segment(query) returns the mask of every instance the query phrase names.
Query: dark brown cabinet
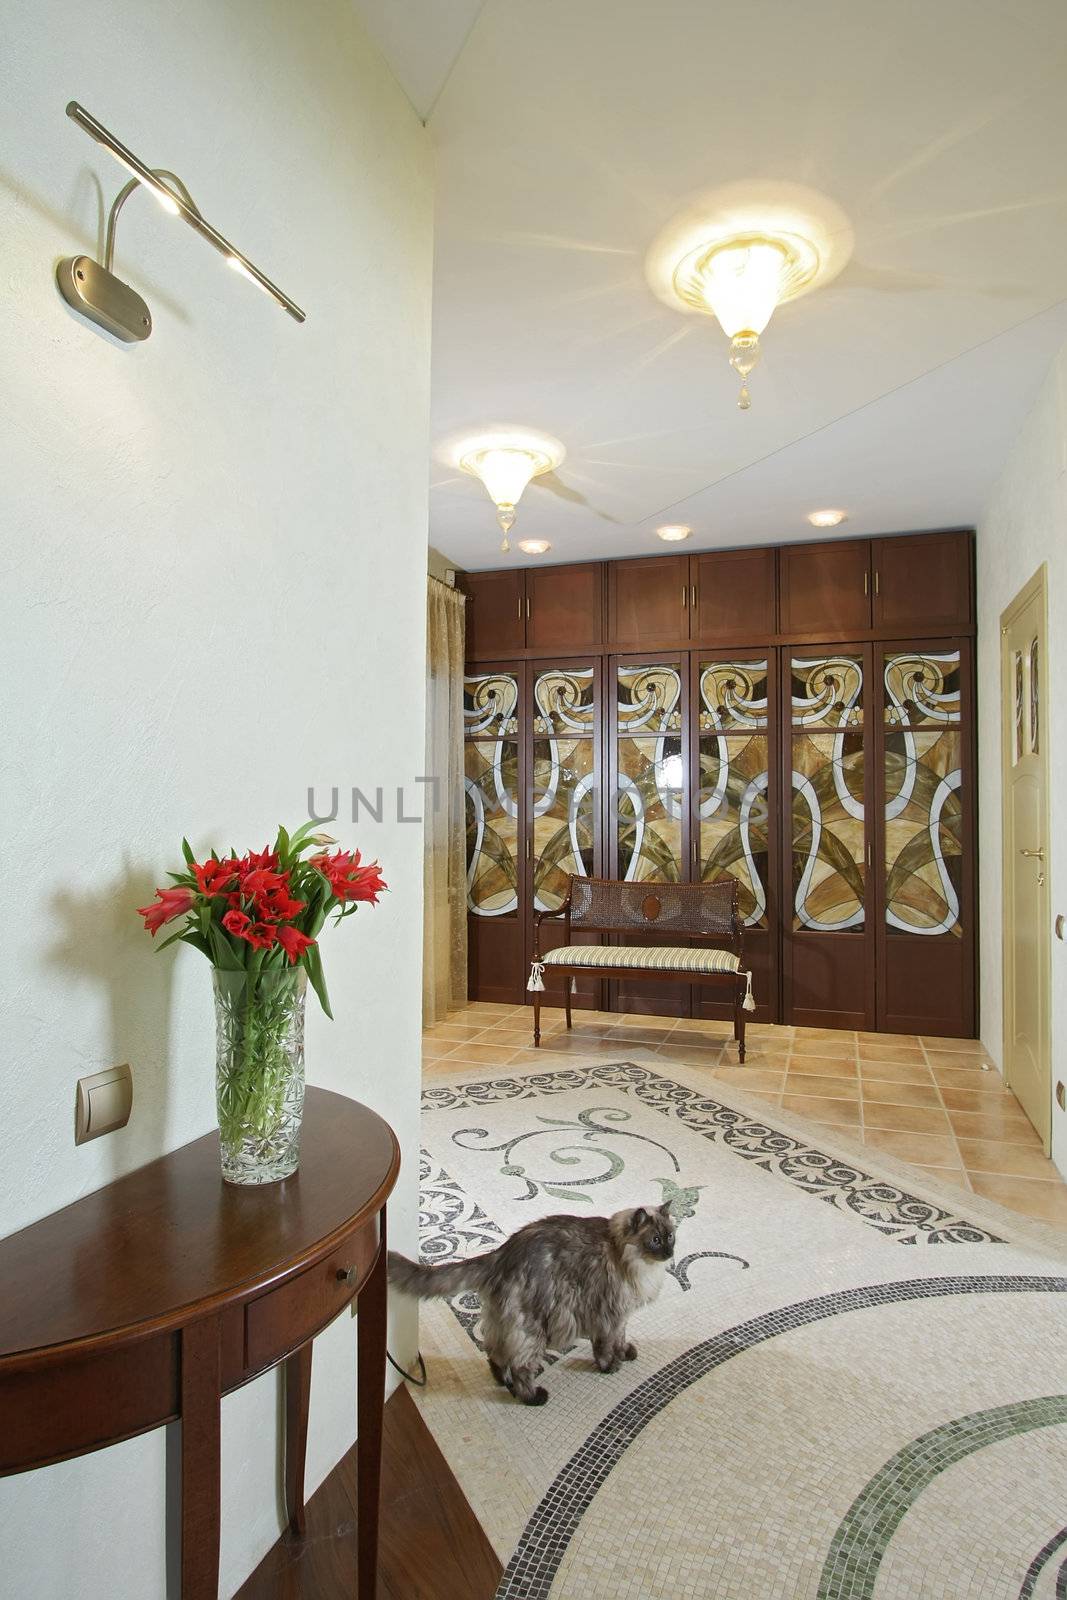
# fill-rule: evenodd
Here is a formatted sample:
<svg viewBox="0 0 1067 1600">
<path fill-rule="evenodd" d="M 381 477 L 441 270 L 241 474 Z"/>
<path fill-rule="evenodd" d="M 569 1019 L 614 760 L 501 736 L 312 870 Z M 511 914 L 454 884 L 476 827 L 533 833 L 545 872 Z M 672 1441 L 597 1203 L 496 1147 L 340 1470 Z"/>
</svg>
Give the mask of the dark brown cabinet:
<svg viewBox="0 0 1067 1600">
<path fill-rule="evenodd" d="M 608 630 L 610 642 L 621 649 L 657 648 L 666 645 L 686 642 L 689 638 L 690 581 L 688 556 L 658 556 L 610 563 L 608 567 Z"/>
<path fill-rule="evenodd" d="M 535 651 L 572 651 L 592 648 L 602 644 L 602 634 L 604 566 L 600 563 L 585 563 L 563 566 L 529 568 L 526 572 L 525 608 L 527 649 Z"/>
<path fill-rule="evenodd" d="M 499 571 L 464 574 L 459 584 L 466 596 L 466 651 L 470 658 L 504 656 L 523 650 L 525 643 L 525 594 L 524 573 L 522 569 L 507 569 Z"/>
<path fill-rule="evenodd" d="M 774 548 L 763 548 L 707 552 L 690 558 L 691 603 L 690 608 L 691 639 L 700 643 L 745 645 L 772 637 L 776 632 L 776 552 Z"/>
<path fill-rule="evenodd" d="M 972 544 L 970 533 L 962 531 L 931 535 L 905 536 L 871 541 L 872 563 L 873 619 L 876 628 L 929 635 L 966 629 L 973 615 Z"/>
<path fill-rule="evenodd" d="M 781 634 L 825 639 L 844 638 L 865 633 L 871 626 L 871 604 L 870 541 L 839 540 L 813 544 L 782 546 L 779 552 L 779 622 Z"/>
</svg>

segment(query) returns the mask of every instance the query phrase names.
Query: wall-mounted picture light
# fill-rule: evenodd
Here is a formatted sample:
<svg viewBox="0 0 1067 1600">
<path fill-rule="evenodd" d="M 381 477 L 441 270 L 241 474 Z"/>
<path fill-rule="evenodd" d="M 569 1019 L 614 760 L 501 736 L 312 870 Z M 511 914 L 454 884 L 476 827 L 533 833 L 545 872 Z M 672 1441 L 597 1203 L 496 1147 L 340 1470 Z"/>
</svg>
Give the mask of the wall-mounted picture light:
<svg viewBox="0 0 1067 1600">
<path fill-rule="evenodd" d="M 143 185 L 169 213 L 181 217 L 225 258 L 229 266 L 259 286 L 298 323 L 306 320 L 305 312 L 204 218 L 181 179 L 165 169 L 150 169 L 75 100 L 66 105 L 67 115 L 97 142 L 106 147 L 133 176 L 114 200 L 108 219 L 103 263 L 83 254 L 62 260 L 57 267 L 57 282 L 64 297 L 75 310 L 126 342 L 142 341 L 151 334 L 152 320 L 149 308 L 139 294 L 112 273 L 116 220 L 124 202 L 135 189 Z"/>
</svg>

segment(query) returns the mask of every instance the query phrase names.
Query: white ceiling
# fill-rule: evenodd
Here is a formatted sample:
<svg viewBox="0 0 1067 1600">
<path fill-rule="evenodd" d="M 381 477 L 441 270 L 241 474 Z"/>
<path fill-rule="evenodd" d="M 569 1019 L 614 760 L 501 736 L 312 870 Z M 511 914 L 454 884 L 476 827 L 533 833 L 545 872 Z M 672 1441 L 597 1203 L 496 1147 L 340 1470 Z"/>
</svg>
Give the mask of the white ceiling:
<svg viewBox="0 0 1067 1600">
<path fill-rule="evenodd" d="M 847 507 L 845 534 L 973 524 L 1054 351 L 1067 337 L 1067 7 L 1059 0 L 806 0 L 744 0 L 488 0 L 460 45 L 477 5 L 438 0 L 359 0 L 408 22 L 381 43 L 402 81 L 418 80 L 416 103 L 432 101 L 425 19 L 449 13 L 457 58 L 438 48 L 432 116 L 438 192 L 434 325 L 434 440 L 492 423 L 526 424 L 561 438 L 569 455 L 553 479 L 533 482 L 520 504 L 515 537 L 548 537 L 552 562 L 662 550 L 652 531 L 661 520 L 692 523 L 691 549 L 814 537 L 803 513 L 819 505 Z M 677 315 L 653 297 L 643 267 L 653 237 L 697 191 L 736 179 L 778 179 L 817 187 L 846 210 L 857 236 L 852 262 L 833 284 L 778 311 L 768 328 L 749 413 L 739 413 L 724 338 L 712 320 Z M 493 509 L 478 482 L 433 463 L 430 539 L 461 567 L 491 567 L 526 558 L 500 555 Z"/>
</svg>

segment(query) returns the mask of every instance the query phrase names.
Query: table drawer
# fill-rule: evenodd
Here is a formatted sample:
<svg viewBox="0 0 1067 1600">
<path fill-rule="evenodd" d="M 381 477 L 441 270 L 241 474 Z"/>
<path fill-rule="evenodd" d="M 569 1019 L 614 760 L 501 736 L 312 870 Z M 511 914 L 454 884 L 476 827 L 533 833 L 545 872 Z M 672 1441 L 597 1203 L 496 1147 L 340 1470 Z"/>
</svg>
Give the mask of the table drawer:
<svg viewBox="0 0 1067 1600">
<path fill-rule="evenodd" d="M 377 1254 L 379 1237 L 378 1220 L 375 1216 L 326 1258 L 279 1287 L 248 1303 L 245 1313 L 246 1372 L 248 1376 L 273 1364 L 324 1327 L 351 1301 L 368 1276 Z M 355 1270 L 351 1282 L 343 1275 Z"/>
</svg>

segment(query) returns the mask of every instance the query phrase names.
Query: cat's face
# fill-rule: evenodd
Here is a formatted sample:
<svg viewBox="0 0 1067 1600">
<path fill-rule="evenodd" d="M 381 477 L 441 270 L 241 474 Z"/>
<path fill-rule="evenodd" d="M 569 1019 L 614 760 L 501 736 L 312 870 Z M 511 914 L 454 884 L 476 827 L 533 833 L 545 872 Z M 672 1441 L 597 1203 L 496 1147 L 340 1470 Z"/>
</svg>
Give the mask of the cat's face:
<svg viewBox="0 0 1067 1600">
<path fill-rule="evenodd" d="M 674 1253 L 676 1228 L 667 1206 L 652 1209 L 636 1208 L 631 1224 L 631 1229 L 642 1252 L 648 1259 L 665 1262 L 671 1259 Z"/>
</svg>

